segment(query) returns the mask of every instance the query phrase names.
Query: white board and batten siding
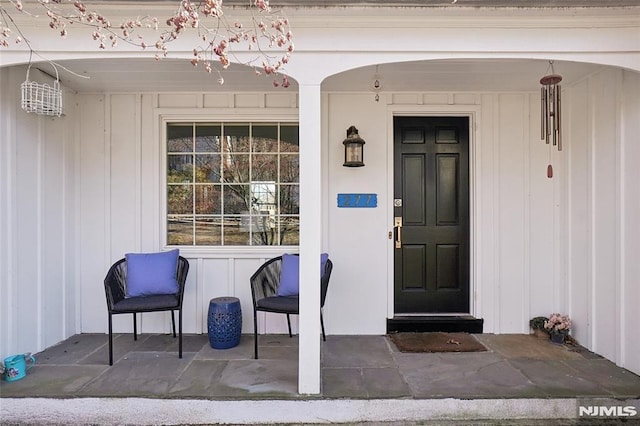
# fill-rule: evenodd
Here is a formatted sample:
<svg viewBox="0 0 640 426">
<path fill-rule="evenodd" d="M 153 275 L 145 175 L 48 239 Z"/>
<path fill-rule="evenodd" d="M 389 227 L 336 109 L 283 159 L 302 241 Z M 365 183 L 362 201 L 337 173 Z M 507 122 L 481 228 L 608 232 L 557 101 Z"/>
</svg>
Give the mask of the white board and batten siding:
<svg viewBox="0 0 640 426">
<path fill-rule="evenodd" d="M 153 252 L 168 248 L 163 244 L 164 222 L 164 149 L 161 144 L 163 119 L 183 119 L 203 121 L 297 120 L 296 94 L 192 94 L 187 93 L 137 94 L 114 93 L 105 95 L 79 94 L 84 123 L 105 121 L 105 132 L 96 132 L 89 126 L 81 128 L 81 163 L 92 183 L 84 185 L 80 200 L 84 227 L 80 245 L 87 244 L 87 250 L 81 249 L 82 313 L 81 319 L 83 332 L 105 332 L 107 318 L 102 280 L 109 266 L 129 252 Z M 181 255 L 189 259 L 190 267 L 183 305 L 183 330 L 188 333 L 205 333 L 209 300 L 221 296 L 235 296 L 241 300 L 243 313 L 243 332 L 253 329 L 251 298 L 249 277 L 264 261 L 285 251 L 297 251 L 297 248 L 204 248 L 181 248 Z M 139 316 L 141 332 L 169 332 L 171 323 L 169 313 L 149 313 Z M 131 332 L 131 315 L 114 316 L 114 331 Z M 260 322 L 282 333 L 287 328 L 283 317 L 269 314 L 269 321 Z"/>
<path fill-rule="evenodd" d="M 472 314 L 485 319 L 485 333 L 528 333 L 528 318 L 557 311 L 572 315 L 575 337 L 586 346 L 636 373 L 640 373 L 639 299 L 640 207 L 640 146 L 638 142 L 640 109 L 639 74 L 607 67 L 564 89 L 564 152 L 551 151 L 539 139 L 538 93 L 384 93 L 380 103 L 372 101 L 373 93 L 322 93 L 322 248 L 330 253 L 335 265 L 325 309 L 327 334 L 384 334 L 386 318 L 392 315 L 392 243 L 387 234 L 392 228 L 392 118 L 394 114 L 462 114 L 471 116 Z M 17 103 L 24 67 L 0 68 L 2 134 L 0 150 L 0 258 L 2 291 L 0 331 L 2 355 L 41 350 L 77 333 L 105 333 L 108 327 L 103 282 L 108 267 L 127 252 L 149 252 L 164 249 L 162 116 L 212 120 L 297 119 L 297 94 L 227 93 L 138 93 L 68 94 L 65 117 L 55 119 L 24 114 Z M 236 296 L 242 301 L 244 334 L 253 331 L 249 277 L 264 260 L 295 248 L 181 250 L 191 263 L 184 305 L 184 332 L 205 333 L 208 301 L 217 296 Z M 365 141 L 365 168 L 342 168 L 344 130 L 355 124 Z M 345 192 L 377 193 L 377 209 L 338 209 L 335 195 Z M 167 313 L 142 314 L 141 332 L 169 332 L 171 319 Z M 285 316 L 271 315 L 260 320 L 260 332 L 286 332 Z M 116 332 L 131 332 L 131 317 L 115 317 Z M 546 178 L 546 166 L 552 160 L 555 178 Z"/>
<path fill-rule="evenodd" d="M 497 333 L 527 333 L 529 317 L 563 311 L 574 317 L 576 338 L 616 361 L 633 364 L 630 348 L 638 339 L 620 344 L 622 335 L 635 332 L 625 323 L 636 314 L 627 305 L 638 296 L 632 283 L 638 276 L 633 260 L 635 239 L 629 237 L 638 230 L 627 212 L 639 201 L 627 179 L 636 175 L 629 158 L 634 152 L 632 120 L 621 119 L 638 107 L 636 98 L 624 95 L 627 84 L 633 90 L 635 73 L 607 69 L 565 89 L 565 150 L 560 153 L 547 147 L 540 139 L 538 93 L 386 94 L 381 104 L 371 103 L 371 93 L 328 93 L 324 95 L 326 117 L 322 117 L 323 138 L 323 243 L 336 264 L 324 313 L 328 332 L 335 334 L 383 334 L 387 317 L 392 315 L 390 244 L 386 234 L 392 227 L 389 184 L 392 153 L 389 137 L 393 114 L 468 114 L 472 120 L 472 265 L 473 313 L 485 319 L 485 331 Z M 129 247 L 144 251 L 160 247 L 162 162 L 157 114 L 151 106 L 161 106 L 165 113 L 208 113 L 226 105 L 234 110 L 234 115 L 249 119 L 256 111 L 267 110 L 266 116 L 277 118 L 280 107 L 288 114 L 297 101 L 280 99 L 270 106 L 269 95 L 243 94 L 240 99 L 230 93 L 212 98 L 190 94 L 177 97 L 179 104 L 171 107 L 172 95 L 111 95 L 109 102 L 141 137 L 129 141 L 111 139 L 111 144 L 126 144 L 102 152 L 117 152 L 120 156 L 110 158 L 106 167 L 123 175 L 108 182 L 111 218 L 103 218 L 110 241 L 106 243 L 112 260 Z M 241 298 L 244 313 L 244 332 L 252 331 L 249 277 L 264 260 L 279 253 L 278 249 L 217 251 L 184 250 L 192 265 L 185 305 L 185 331 L 205 333 L 208 299 L 226 294 Z M 344 130 L 353 123 L 366 141 L 364 169 L 342 168 Z M 378 209 L 354 210 L 336 208 L 335 195 L 342 192 L 377 192 Z M 83 309 L 83 329 L 104 330 L 104 320 L 94 314 L 104 301 L 92 295 L 94 309 Z M 168 331 L 169 318 L 155 313 L 161 319 L 142 319 L 144 331 Z M 275 315 L 266 322 L 261 320 L 261 332 L 285 332 L 284 317 Z M 599 103 L 598 95 L 607 90 L 609 107 Z M 555 178 L 548 179 L 545 171 L 551 161 Z M 125 188 L 114 188 L 115 181 L 126 182 Z M 117 326 L 129 330 L 128 318 Z M 134 206 L 120 211 L 130 199 Z M 608 329 L 620 330 L 614 335 Z"/>
<path fill-rule="evenodd" d="M 77 239 L 79 235 L 77 224 L 79 219 L 76 201 L 78 186 L 76 133 L 71 116 L 75 115 L 74 106 L 74 93 L 65 91 L 66 117 L 45 117 L 27 113 L 20 108 L 20 85 L 25 80 L 26 66 L 0 68 L 0 316 L 0 359 L 15 353 L 36 352 L 53 345 L 80 331 L 77 277 Z M 31 78 L 36 81 L 50 81 L 50 77 L 32 69 Z"/>
</svg>

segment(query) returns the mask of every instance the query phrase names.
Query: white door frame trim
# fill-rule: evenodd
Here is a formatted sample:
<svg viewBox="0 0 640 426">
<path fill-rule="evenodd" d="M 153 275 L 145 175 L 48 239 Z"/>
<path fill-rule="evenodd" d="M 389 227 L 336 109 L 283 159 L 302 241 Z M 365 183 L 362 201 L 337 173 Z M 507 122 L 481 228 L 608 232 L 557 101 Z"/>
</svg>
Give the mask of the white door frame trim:
<svg viewBox="0 0 640 426">
<path fill-rule="evenodd" d="M 394 116 L 460 116 L 469 117 L 469 183 L 470 187 L 469 196 L 470 232 L 469 251 L 469 280 L 470 314 L 475 317 L 479 310 L 481 294 L 479 290 L 479 266 L 476 249 L 480 232 L 477 206 L 480 198 L 479 187 L 476 183 L 476 177 L 478 169 L 479 153 L 481 147 L 480 134 L 477 123 L 480 123 L 481 105 L 396 105 L 390 104 L 387 108 L 387 196 L 388 204 L 386 208 L 387 223 L 392 231 L 394 214 L 393 207 L 394 181 L 394 131 L 393 120 Z M 393 240 L 389 240 L 387 251 L 387 318 L 394 318 L 394 251 Z"/>
</svg>

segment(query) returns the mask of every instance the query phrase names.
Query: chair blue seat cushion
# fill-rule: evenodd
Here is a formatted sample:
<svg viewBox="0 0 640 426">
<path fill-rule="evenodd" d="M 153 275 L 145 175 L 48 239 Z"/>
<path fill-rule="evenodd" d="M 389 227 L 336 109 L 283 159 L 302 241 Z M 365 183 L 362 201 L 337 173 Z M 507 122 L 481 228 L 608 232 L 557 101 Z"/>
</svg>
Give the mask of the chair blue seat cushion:
<svg viewBox="0 0 640 426">
<path fill-rule="evenodd" d="M 176 275 L 179 252 L 178 248 L 167 252 L 149 253 L 129 253 L 125 255 L 127 266 L 126 291 L 126 297 L 148 296 L 165 294 L 175 294 L 179 291 Z"/>
<path fill-rule="evenodd" d="M 138 297 L 134 297 L 126 298 L 114 304 L 112 312 L 115 313 L 123 313 L 147 311 L 152 311 L 162 309 L 179 308 L 179 299 L 177 295 L 169 294 L 157 295 Z"/>
<path fill-rule="evenodd" d="M 297 314 L 299 310 L 299 296 L 273 296 L 261 299 L 256 302 L 256 308 L 259 310 L 277 312 L 295 314 Z"/>
</svg>

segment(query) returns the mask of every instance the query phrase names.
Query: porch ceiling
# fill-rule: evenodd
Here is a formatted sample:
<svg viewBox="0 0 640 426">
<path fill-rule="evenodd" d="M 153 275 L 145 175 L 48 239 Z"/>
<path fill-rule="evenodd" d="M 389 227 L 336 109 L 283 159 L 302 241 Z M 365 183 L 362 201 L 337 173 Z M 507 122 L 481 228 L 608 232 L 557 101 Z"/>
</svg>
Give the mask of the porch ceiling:
<svg viewBox="0 0 640 426">
<path fill-rule="evenodd" d="M 372 85 L 377 75 L 382 91 L 526 91 L 538 90 L 540 77 L 547 73 L 548 62 L 540 60 L 515 59 L 471 60 L 442 60 L 384 64 L 353 69 L 327 78 L 321 87 L 326 91 L 373 91 Z M 256 77 L 252 69 L 245 66 L 233 66 L 222 72 L 225 82 L 222 87 L 217 83 L 218 75 L 207 73 L 200 68 L 194 68 L 185 60 L 166 60 L 138 59 L 79 60 L 61 61 L 64 66 L 76 73 L 91 78 L 82 78 L 63 72 L 60 77 L 64 86 L 79 92 L 157 92 L 271 91 L 284 89 L 273 87 L 270 77 Z M 574 82 L 595 71 L 599 66 L 591 64 L 555 61 L 554 66 L 556 72 L 562 75 L 564 84 Z M 292 86 L 288 90 L 297 91 L 296 81 L 292 81 Z M 47 73 L 49 66 L 42 65 L 41 69 Z"/>
</svg>

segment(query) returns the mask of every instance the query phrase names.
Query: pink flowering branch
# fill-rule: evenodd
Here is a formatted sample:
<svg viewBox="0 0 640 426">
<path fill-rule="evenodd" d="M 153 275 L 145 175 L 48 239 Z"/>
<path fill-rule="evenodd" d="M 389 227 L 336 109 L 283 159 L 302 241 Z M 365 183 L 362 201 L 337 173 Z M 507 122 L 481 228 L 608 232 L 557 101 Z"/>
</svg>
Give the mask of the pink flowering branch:
<svg viewBox="0 0 640 426">
<path fill-rule="evenodd" d="M 91 10 L 81 0 L 35 0 L 33 6 L 46 13 L 51 29 L 57 31 L 60 37 L 65 38 L 72 24 L 92 28 L 91 36 L 99 49 L 116 48 L 121 41 L 145 50 L 151 46 L 156 50 L 155 58 L 159 60 L 168 56 L 170 44 L 191 32 L 195 32 L 198 45 L 193 47 L 193 57 L 189 62 L 194 66 L 201 64 L 206 72 L 218 72 L 220 85 L 224 82 L 220 71 L 228 68 L 234 46 L 256 52 L 256 58 L 244 63 L 254 67 L 256 75 L 270 75 L 274 77 L 274 86 L 289 87 L 289 81 L 285 75 L 279 83 L 275 78 L 288 62 L 294 50 L 293 37 L 287 18 L 273 11 L 268 0 L 249 0 L 250 26 L 237 21 L 231 23 L 225 16 L 221 0 L 177 0 L 178 5 L 174 13 L 163 20 L 149 16 L 127 19 L 117 25 L 113 25 L 110 19 L 97 11 Z M 0 47 L 10 47 L 10 42 L 19 43 L 26 42 L 31 50 L 31 46 L 13 20 L 9 9 L 0 4 Z M 36 17 L 34 12 L 26 10 L 21 0 L 8 0 L 14 11 Z M 149 43 L 143 35 L 147 30 L 152 30 L 158 35 Z M 14 36 L 11 27 L 17 30 L 18 35 Z"/>
</svg>

